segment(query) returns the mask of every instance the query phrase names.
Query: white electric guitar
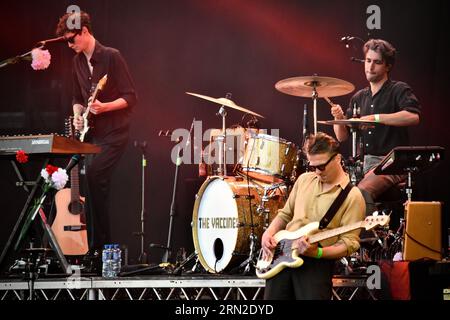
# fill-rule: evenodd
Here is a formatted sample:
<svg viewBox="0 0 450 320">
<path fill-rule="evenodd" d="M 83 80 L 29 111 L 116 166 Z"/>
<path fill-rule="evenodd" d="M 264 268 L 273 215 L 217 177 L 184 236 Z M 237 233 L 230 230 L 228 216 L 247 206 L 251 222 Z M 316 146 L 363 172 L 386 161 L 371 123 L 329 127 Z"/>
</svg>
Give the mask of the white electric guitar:
<svg viewBox="0 0 450 320">
<path fill-rule="evenodd" d="M 92 126 L 91 123 L 92 119 L 91 118 L 92 116 L 90 111 L 90 107 L 92 103 L 96 100 L 100 91 L 103 90 L 105 85 L 106 85 L 107 79 L 107 74 L 105 74 L 99 81 L 93 93 L 89 99 L 87 108 L 86 109 L 82 116 L 83 120 L 83 129 L 79 131 L 79 141 L 84 142 L 85 137 L 87 133 Z"/>
<path fill-rule="evenodd" d="M 316 243 L 326 239 L 331 238 L 350 231 L 362 228 L 369 230 L 377 226 L 383 226 L 389 223 L 390 216 L 383 215 L 369 216 L 363 221 L 337 228 L 319 232 L 319 222 L 313 222 L 308 224 L 293 232 L 282 230 L 273 235 L 277 245 L 271 256 L 264 257 L 262 248 L 256 265 L 256 274 L 258 278 L 267 279 L 271 278 L 277 274 L 286 267 L 295 268 L 299 267 L 304 263 L 297 250 L 292 248 L 292 241 L 308 235 L 310 243 Z"/>
</svg>

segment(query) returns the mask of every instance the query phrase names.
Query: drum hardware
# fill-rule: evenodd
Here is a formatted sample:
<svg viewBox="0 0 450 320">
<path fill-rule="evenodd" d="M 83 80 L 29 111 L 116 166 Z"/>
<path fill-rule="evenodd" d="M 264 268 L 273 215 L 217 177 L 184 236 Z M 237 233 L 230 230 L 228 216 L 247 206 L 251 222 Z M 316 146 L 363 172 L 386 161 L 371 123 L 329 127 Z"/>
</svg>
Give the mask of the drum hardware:
<svg viewBox="0 0 450 320">
<path fill-rule="evenodd" d="M 229 107 L 236 110 L 256 116 L 263 118 L 263 116 L 248 109 L 237 105 L 231 100 L 231 93 L 227 93 L 225 98 L 213 98 L 208 96 L 192 93 L 187 91 L 186 94 L 198 97 L 221 105 L 220 110 L 215 114 L 222 117 L 222 133 L 216 138 L 219 144 L 219 159 L 218 176 L 227 176 L 226 161 L 225 153 L 226 147 L 225 139 L 226 137 L 226 119 L 227 113 L 225 107 Z"/>
<path fill-rule="evenodd" d="M 363 142 L 362 138 L 361 131 L 373 127 L 379 123 L 369 120 L 361 120 L 359 117 L 359 110 L 355 104 L 353 108 L 353 112 L 354 118 L 338 120 L 318 121 L 318 123 L 328 125 L 345 125 L 349 127 L 351 134 L 352 138 L 351 151 L 351 156 L 345 163 L 346 170 L 349 174 L 350 180 L 356 186 L 364 177 L 364 173 L 363 169 L 364 163 L 364 153 Z M 328 103 L 333 104 L 328 98 L 326 98 Z"/>
<path fill-rule="evenodd" d="M 355 89 L 354 85 L 349 82 L 335 78 L 327 77 L 320 77 L 316 75 L 311 76 L 295 77 L 286 79 L 279 81 L 275 84 L 275 88 L 279 91 L 283 93 L 295 96 L 308 98 L 311 97 L 313 101 L 314 134 L 317 134 L 317 99 L 323 97 L 334 97 L 344 95 L 351 93 Z"/>
</svg>

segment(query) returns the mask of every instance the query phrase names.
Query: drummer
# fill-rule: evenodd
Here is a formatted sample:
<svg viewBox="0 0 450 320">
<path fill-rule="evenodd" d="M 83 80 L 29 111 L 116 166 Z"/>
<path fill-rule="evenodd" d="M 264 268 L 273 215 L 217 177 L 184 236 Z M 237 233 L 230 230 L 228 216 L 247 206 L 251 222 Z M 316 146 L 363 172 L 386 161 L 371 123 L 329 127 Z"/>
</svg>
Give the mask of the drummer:
<svg viewBox="0 0 450 320">
<path fill-rule="evenodd" d="M 363 49 L 365 58 L 364 69 L 369 86 L 360 90 L 351 98 L 349 106 L 345 114 L 339 104 L 332 107 L 331 112 L 336 120 L 351 118 L 355 106 L 360 109 L 361 120 L 370 120 L 381 124 L 363 131 L 362 135 L 364 143 L 364 177 L 358 185 L 362 191 L 368 205 L 377 200 L 382 193 L 405 179 L 405 176 L 385 175 L 374 175 L 373 170 L 394 147 L 410 145 L 407 126 L 419 125 L 421 108 L 418 100 L 409 85 L 403 82 L 391 80 L 390 75 L 395 62 L 396 49 L 387 41 L 379 39 L 371 39 L 364 44 Z M 334 125 L 334 131 L 339 141 L 345 141 L 349 136 L 348 128 L 344 125 Z"/>
</svg>

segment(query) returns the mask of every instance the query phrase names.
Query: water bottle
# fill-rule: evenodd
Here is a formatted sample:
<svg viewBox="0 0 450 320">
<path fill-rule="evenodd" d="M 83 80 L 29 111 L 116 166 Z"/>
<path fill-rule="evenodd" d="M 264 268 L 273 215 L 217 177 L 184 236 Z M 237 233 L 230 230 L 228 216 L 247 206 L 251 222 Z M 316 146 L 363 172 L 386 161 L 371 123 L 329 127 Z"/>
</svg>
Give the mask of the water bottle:
<svg viewBox="0 0 450 320">
<path fill-rule="evenodd" d="M 105 244 L 102 253 L 102 277 L 103 277 L 107 278 L 112 277 L 112 246 L 108 244 L 106 246 Z"/>
<path fill-rule="evenodd" d="M 112 273 L 114 277 L 115 277 L 119 276 L 121 269 L 121 261 L 122 263 L 121 254 L 121 250 L 118 244 L 114 244 L 112 250 Z"/>
</svg>

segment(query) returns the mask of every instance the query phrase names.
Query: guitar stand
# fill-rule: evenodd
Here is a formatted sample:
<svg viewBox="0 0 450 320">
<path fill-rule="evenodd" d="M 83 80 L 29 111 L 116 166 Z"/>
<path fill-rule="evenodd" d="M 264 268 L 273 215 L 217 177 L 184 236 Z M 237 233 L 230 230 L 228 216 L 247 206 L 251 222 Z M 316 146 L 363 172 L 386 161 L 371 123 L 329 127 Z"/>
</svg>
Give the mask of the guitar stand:
<svg viewBox="0 0 450 320">
<path fill-rule="evenodd" d="M 16 165 L 15 168 L 19 178 L 19 179 L 18 186 L 23 186 L 24 188 L 28 185 L 33 185 L 33 187 L 30 191 L 24 206 L 4 248 L 0 257 L 0 273 L 3 273 L 6 268 L 7 259 L 16 255 L 21 242 L 26 234 L 30 225 L 34 220 L 37 215 L 45 234 L 48 238 L 51 246 L 55 252 L 65 275 L 72 275 L 72 269 L 65 257 L 48 222 L 45 214 L 42 208 L 42 202 L 37 209 L 32 212 L 28 210 L 31 206 L 37 190 L 40 185 L 41 178 L 40 171 L 36 179 L 33 183 L 25 182 Z M 50 162 L 48 157 L 44 162 L 44 167 Z"/>
</svg>

